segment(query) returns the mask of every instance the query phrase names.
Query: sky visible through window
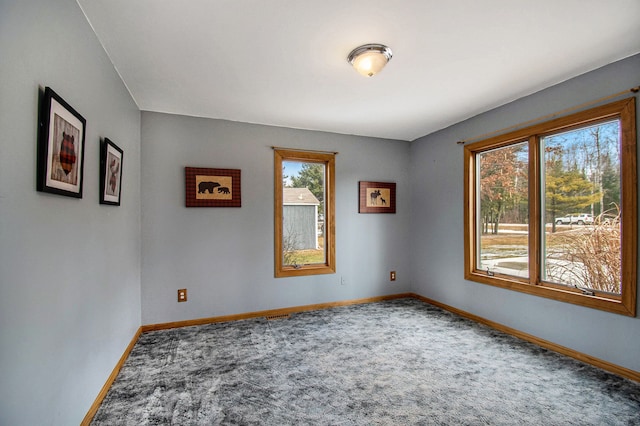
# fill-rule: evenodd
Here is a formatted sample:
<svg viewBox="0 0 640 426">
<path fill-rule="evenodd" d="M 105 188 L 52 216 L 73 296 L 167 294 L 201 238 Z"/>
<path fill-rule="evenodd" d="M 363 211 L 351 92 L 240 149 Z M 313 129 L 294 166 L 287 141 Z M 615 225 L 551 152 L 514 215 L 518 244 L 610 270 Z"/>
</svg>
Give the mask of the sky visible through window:
<svg viewBox="0 0 640 426">
<path fill-rule="evenodd" d="M 289 186 L 292 184 L 291 179 L 292 176 L 298 176 L 301 170 L 304 163 L 296 161 L 283 161 L 283 175 L 288 176 L 285 180 L 285 185 Z"/>
</svg>

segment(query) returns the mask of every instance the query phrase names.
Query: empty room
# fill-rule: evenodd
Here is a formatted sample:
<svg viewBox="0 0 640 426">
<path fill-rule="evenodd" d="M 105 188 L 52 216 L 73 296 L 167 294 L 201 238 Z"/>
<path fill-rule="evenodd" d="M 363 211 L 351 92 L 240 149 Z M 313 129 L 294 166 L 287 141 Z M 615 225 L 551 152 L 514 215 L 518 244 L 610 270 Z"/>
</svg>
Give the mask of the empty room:
<svg viewBox="0 0 640 426">
<path fill-rule="evenodd" d="M 561 425 L 640 424 L 640 321 L 638 317 L 638 95 L 640 87 L 640 4 L 637 0 L 407 1 L 293 1 L 7 0 L 0 2 L 0 308 L 0 425 L 203 425 L 538 424 Z"/>
</svg>

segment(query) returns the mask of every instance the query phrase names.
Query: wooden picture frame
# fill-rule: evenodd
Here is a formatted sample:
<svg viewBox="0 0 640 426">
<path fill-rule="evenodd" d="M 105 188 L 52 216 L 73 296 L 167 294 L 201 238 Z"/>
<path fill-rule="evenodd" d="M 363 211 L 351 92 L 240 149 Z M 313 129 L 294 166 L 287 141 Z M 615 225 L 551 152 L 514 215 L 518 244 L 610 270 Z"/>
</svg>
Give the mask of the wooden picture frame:
<svg viewBox="0 0 640 426">
<path fill-rule="evenodd" d="M 185 167 L 185 175 L 186 207 L 241 207 L 241 171 L 238 169 L 228 169 Z"/>
<path fill-rule="evenodd" d="M 37 171 L 36 190 L 77 198 L 82 198 L 83 192 L 83 175 L 86 120 L 73 108 L 50 88 L 46 86 L 41 103 L 39 122 L 39 133 L 37 155 Z"/>
<path fill-rule="evenodd" d="M 396 183 L 363 181 L 359 181 L 359 213 L 396 213 Z"/>
<path fill-rule="evenodd" d="M 123 156 L 123 150 L 107 138 L 101 141 L 100 154 L 100 204 L 112 205 L 119 206 L 121 202 L 121 188 L 122 178 Z"/>
</svg>

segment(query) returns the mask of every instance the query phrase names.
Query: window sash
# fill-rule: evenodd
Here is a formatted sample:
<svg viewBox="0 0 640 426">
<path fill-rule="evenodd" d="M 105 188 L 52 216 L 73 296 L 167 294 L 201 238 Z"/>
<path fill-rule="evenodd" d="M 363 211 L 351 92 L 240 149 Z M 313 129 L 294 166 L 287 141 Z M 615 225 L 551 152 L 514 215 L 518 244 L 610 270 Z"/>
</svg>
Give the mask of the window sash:
<svg viewBox="0 0 640 426">
<path fill-rule="evenodd" d="M 523 185 L 521 181 L 528 182 L 528 143 L 525 141 L 498 148 L 486 150 L 477 154 L 475 163 L 476 173 L 476 240 L 476 267 L 480 270 L 486 270 L 489 276 L 497 271 L 506 275 L 528 278 L 528 236 L 529 232 L 528 219 L 529 212 L 528 193 L 528 185 Z M 506 207 L 510 204 L 517 204 L 521 211 L 522 205 L 526 205 L 525 233 L 514 236 L 501 237 L 499 231 L 503 226 L 507 226 L 502 218 L 502 214 L 507 212 Z M 497 239 L 500 241 L 500 251 L 509 251 L 513 255 L 511 265 L 506 265 L 493 257 L 497 250 L 491 249 L 484 250 L 482 247 L 485 240 L 488 244 Z M 526 267 L 523 269 L 521 258 L 527 258 Z M 519 169 L 526 157 L 524 170 Z M 518 226 L 518 231 L 522 232 L 524 227 Z M 518 245 L 524 239 L 524 247 Z M 489 167 L 482 168 L 486 161 Z"/>
</svg>

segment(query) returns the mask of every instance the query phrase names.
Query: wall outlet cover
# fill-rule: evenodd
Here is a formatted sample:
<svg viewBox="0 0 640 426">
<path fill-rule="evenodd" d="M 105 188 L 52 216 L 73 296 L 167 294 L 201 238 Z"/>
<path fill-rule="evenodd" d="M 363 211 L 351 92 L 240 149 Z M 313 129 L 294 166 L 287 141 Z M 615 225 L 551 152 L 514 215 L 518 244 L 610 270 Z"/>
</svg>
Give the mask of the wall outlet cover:
<svg viewBox="0 0 640 426">
<path fill-rule="evenodd" d="M 187 300 L 187 289 L 178 289 L 178 302 L 186 302 Z"/>
</svg>

